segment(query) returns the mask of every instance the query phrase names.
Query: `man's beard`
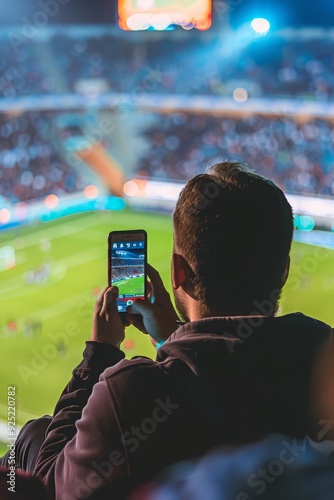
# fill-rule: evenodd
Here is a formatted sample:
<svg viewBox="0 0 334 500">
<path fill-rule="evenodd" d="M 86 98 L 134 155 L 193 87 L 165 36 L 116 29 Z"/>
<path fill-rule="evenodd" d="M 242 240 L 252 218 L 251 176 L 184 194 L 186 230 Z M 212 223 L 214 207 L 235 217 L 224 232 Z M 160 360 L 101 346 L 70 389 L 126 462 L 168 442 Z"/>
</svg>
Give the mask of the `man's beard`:
<svg viewBox="0 0 334 500">
<path fill-rule="evenodd" d="M 174 295 L 175 305 L 179 315 L 184 322 L 189 322 L 190 320 L 188 316 L 188 315 L 184 299 L 183 300 L 182 294 L 183 293 L 178 290 L 173 290 Z"/>
</svg>

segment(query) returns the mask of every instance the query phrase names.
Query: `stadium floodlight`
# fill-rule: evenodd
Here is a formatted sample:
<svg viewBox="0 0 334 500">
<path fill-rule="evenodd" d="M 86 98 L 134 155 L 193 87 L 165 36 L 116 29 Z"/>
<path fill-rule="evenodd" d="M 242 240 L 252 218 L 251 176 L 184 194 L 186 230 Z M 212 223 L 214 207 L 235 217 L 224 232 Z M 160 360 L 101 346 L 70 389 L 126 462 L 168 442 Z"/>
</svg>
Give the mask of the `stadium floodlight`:
<svg viewBox="0 0 334 500">
<path fill-rule="evenodd" d="M 262 35 L 266 35 L 270 28 L 270 23 L 267 19 L 263 18 L 254 18 L 251 22 L 251 26 L 254 31 L 258 34 Z"/>
</svg>

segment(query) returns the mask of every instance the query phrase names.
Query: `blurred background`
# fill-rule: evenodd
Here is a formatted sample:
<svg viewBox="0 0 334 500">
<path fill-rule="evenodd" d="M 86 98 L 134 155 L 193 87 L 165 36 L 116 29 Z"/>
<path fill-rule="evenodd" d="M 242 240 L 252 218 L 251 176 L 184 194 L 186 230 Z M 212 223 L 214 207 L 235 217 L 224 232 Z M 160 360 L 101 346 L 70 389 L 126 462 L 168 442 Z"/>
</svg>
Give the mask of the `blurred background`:
<svg viewBox="0 0 334 500">
<path fill-rule="evenodd" d="M 144 228 L 148 233 L 148 261 L 159 270 L 170 291 L 170 258 L 172 247 L 171 214 L 179 192 L 186 181 L 219 160 L 243 161 L 256 171 L 275 181 L 286 193 L 295 213 L 295 230 L 290 277 L 284 291 L 279 314 L 300 310 L 333 325 L 334 275 L 334 200 L 334 4 L 328 1 L 254 0 L 119 0 L 10 0 L 0 0 L 0 337 L 2 343 L 0 409 L 0 452 L 6 448 L 7 385 L 16 385 L 17 400 L 16 416 L 18 428 L 29 419 L 51 412 L 75 365 L 80 361 L 85 341 L 89 338 L 93 305 L 107 281 L 107 235 L 112 230 Z M 145 336 L 129 327 L 123 349 L 128 357 L 140 354 L 154 357 L 154 350 Z"/>
</svg>

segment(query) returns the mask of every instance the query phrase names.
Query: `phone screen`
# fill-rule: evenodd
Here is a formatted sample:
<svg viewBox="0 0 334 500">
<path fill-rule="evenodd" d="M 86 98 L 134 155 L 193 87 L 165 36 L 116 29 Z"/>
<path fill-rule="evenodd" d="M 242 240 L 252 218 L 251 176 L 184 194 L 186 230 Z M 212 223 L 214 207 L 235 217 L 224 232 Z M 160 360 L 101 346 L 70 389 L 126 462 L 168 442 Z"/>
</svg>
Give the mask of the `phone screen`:
<svg viewBox="0 0 334 500">
<path fill-rule="evenodd" d="M 117 306 L 119 313 L 126 313 L 126 308 L 133 303 L 136 298 L 146 298 L 146 271 L 147 249 L 147 236 L 145 231 L 141 230 L 133 230 L 135 231 L 113 232 L 109 234 L 109 283 L 113 286 L 117 286 L 119 290 L 117 302 Z"/>
</svg>

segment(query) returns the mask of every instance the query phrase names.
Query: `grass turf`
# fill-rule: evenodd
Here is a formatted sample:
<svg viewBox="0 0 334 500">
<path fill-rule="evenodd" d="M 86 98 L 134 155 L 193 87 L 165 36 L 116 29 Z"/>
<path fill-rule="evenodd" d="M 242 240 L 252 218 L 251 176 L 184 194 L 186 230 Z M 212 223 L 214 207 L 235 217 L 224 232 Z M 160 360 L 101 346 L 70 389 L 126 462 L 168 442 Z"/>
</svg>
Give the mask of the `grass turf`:
<svg viewBox="0 0 334 500">
<path fill-rule="evenodd" d="M 144 284 L 145 280 L 141 277 L 137 277 L 131 278 L 114 281 L 114 285 L 118 287 L 119 291 L 119 294 L 128 295 L 144 295 Z"/>
<path fill-rule="evenodd" d="M 134 229 L 146 229 L 148 233 L 148 261 L 159 270 L 167 288 L 170 292 L 170 258 L 172 247 L 171 216 L 134 212 L 127 210 L 120 212 L 79 214 L 48 223 L 21 228 L 0 234 L 0 247 L 7 245 L 15 247 L 16 267 L 0 272 L 1 280 L 0 294 L 1 300 L 0 333 L 2 352 L 0 368 L 1 385 L 0 400 L 0 419 L 7 420 L 7 385 L 15 385 L 17 394 L 17 420 L 20 425 L 30 418 L 52 412 L 58 397 L 71 375 L 72 369 L 80 362 L 85 340 L 89 339 L 93 304 L 107 281 L 107 235 L 111 230 Z M 333 325 L 334 313 L 331 307 L 334 297 L 334 280 L 331 276 L 334 268 L 334 252 L 307 245 L 294 243 L 292 251 L 292 264 L 290 277 L 282 295 L 280 314 L 299 310 Z M 155 352 L 147 337 L 129 326 L 123 348 L 128 358 L 138 354 L 154 357 Z M 47 275 L 38 282 L 26 283 L 43 266 Z"/>
</svg>

